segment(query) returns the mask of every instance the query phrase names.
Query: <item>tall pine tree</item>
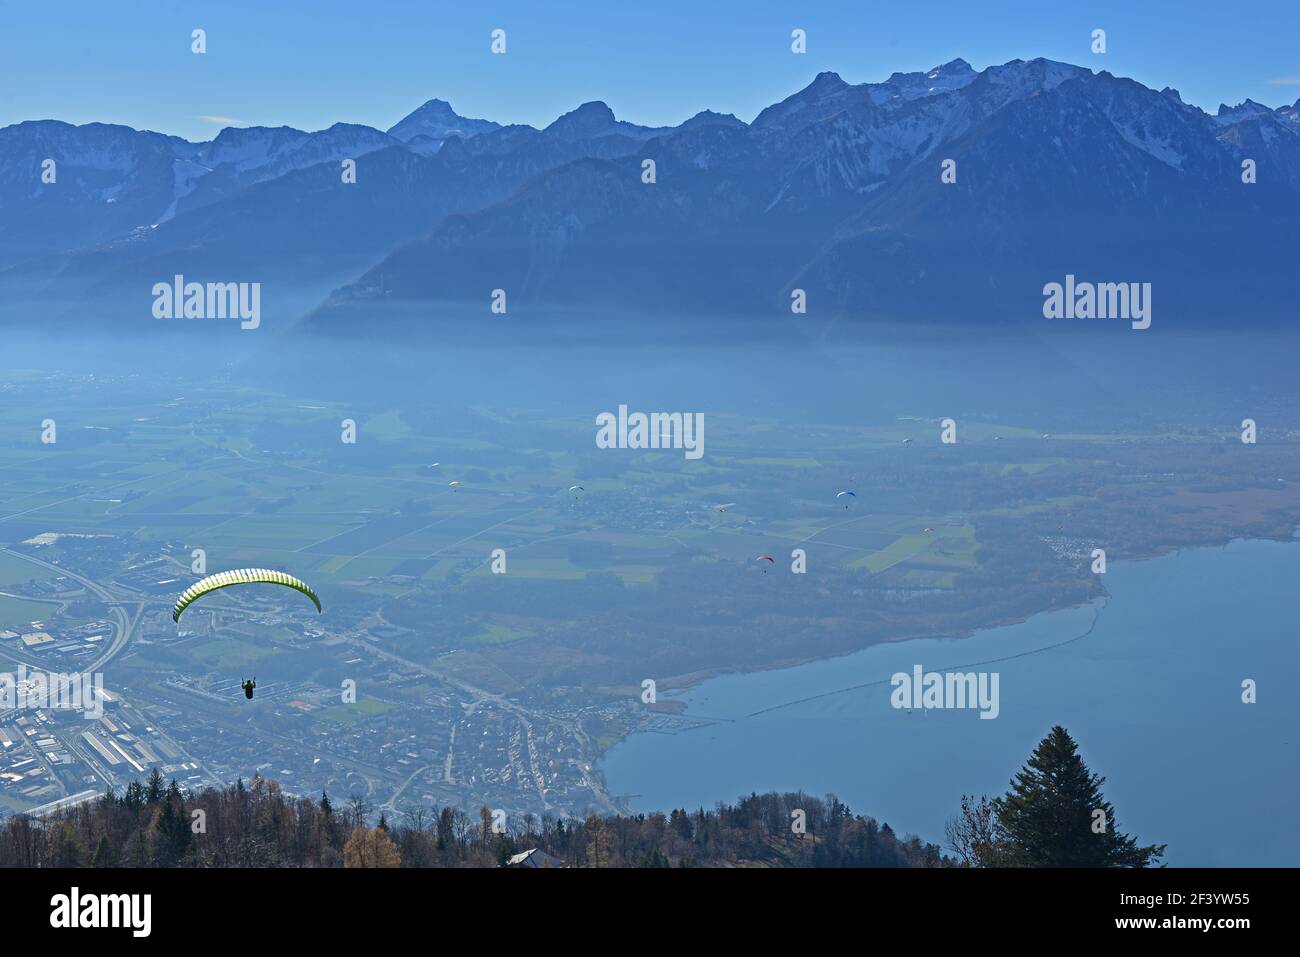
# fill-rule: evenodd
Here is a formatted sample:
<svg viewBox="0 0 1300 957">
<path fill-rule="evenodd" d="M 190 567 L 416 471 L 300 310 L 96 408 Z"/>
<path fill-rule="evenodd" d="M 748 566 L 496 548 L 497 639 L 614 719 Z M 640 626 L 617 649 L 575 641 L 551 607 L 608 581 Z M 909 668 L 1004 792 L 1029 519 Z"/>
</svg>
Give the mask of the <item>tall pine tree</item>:
<svg viewBox="0 0 1300 957">
<path fill-rule="evenodd" d="M 1103 777 L 1093 774 L 1079 757 L 1076 743 L 1062 726 L 1055 726 L 1037 747 L 1027 763 L 1011 782 L 1011 790 L 993 803 L 1000 836 L 1005 843 L 1006 862 L 1014 866 L 1049 867 L 1145 867 L 1157 862 L 1167 845 L 1138 846 L 1136 839 L 1116 830 L 1114 808 L 1102 795 Z"/>
</svg>

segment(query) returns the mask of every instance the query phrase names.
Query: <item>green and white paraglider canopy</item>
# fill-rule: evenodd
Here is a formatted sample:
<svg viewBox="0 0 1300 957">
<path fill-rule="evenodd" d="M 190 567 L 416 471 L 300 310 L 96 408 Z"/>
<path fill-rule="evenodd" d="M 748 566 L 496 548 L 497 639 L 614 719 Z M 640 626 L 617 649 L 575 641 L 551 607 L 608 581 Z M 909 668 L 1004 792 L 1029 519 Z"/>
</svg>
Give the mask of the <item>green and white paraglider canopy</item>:
<svg viewBox="0 0 1300 957">
<path fill-rule="evenodd" d="M 178 622 L 184 611 L 195 601 L 217 590 L 238 585 L 264 583 L 291 588 L 307 596 L 315 605 L 319 613 L 322 609 L 320 600 L 311 587 L 299 579 L 280 571 L 253 568 L 224 571 L 204 578 L 184 591 L 176 602 L 173 611 L 173 621 Z"/>
</svg>

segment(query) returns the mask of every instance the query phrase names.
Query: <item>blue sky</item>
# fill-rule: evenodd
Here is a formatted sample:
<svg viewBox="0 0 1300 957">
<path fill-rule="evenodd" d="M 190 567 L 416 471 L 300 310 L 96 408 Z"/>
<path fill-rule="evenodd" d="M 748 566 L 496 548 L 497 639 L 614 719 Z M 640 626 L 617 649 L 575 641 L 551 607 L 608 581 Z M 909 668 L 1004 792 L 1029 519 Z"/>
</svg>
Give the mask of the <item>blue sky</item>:
<svg viewBox="0 0 1300 957">
<path fill-rule="evenodd" d="M 750 120 L 763 107 L 804 86 L 821 70 L 834 70 L 850 82 L 872 81 L 963 57 L 978 69 L 1011 59 L 1044 56 L 1134 78 L 1154 88 L 1175 86 L 1186 100 L 1210 110 L 1250 97 L 1274 107 L 1300 98 L 1300 0 L 1267 0 L 1238 6 L 1209 2 L 1038 0 L 906 0 L 807 0 L 801 3 L 754 0 L 592 0 L 523 0 L 511 3 L 299 0 L 92 0 L 49 5 L 0 0 L 0 125 L 33 118 L 115 122 L 204 140 L 216 134 L 222 117 L 250 125 L 286 125 L 317 130 L 340 120 L 387 128 L 428 98 L 445 98 L 463 115 L 543 125 L 587 99 L 605 99 L 620 118 L 651 125 L 674 124 L 706 107 Z M 489 33 L 499 26 L 507 31 L 508 53 L 499 57 L 489 53 Z M 808 54 L 792 55 L 788 37 L 795 26 L 808 30 Z M 208 53 L 190 53 L 190 33 L 196 26 L 208 30 Z M 1105 28 L 1109 50 L 1104 56 L 1090 53 L 1090 31 Z"/>
</svg>

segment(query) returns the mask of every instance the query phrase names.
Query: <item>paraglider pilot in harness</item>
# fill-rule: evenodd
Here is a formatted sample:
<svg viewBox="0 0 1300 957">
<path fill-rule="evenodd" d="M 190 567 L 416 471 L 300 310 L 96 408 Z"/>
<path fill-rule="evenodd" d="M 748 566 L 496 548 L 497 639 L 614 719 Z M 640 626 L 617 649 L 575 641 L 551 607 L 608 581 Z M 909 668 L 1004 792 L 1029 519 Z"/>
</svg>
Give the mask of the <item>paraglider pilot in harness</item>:
<svg viewBox="0 0 1300 957">
<path fill-rule="evenodd" d="M 178 623 L 185 610 L 196 601 L 211 593 L 228 587 L 259 583 L 278 585 L 296 590 L 307 596 L 317 608 L 318 613 L 322 610 L 319 598 L 308 584 L 283 572 L 267 569 L 249 568 L 221 572 L 207 577 L 187 588 L 177 600 L 172 612 L 173 621 Z M 240 682 L 247 700 L 253 700 L 256 683 L 255 678 Z"/>
</svg>

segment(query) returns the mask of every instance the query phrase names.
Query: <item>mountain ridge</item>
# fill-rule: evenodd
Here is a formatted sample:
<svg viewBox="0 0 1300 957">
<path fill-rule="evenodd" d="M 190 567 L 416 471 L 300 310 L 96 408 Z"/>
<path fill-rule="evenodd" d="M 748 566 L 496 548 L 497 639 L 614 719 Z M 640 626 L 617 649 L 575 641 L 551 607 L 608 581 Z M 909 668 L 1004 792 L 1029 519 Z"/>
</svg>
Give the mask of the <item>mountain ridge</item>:
<svg viewBox="0 0 1300 957">
<path fill-rule="evenodd" d="M 707 109 L 673 127 L 648 127 L 620 120 L 603 100 L 586 101 L 542 128 L 460 117 L 444 99 L 428 100 L 386 131 L 343 122 L 312 134 L 289 127 L 229 127 L 203 143 L 111 125 L 29 121 L 0 129 L 0 279 L 33 288 L 105 296 L 162 274 L 257 270 L 268 283 L 309 280 L 337 287 L 316 317 L 373 297 L 479 303 L 492 288 L 508 288 L 522 304 L 721 308 L 741 313 L 784 309 L 796 281 L 808 283 L 812 308 L 843 314 L 1025 314 L 1043 283 L 1071 271 L 1130 269 L 1174 288 L 1163 300 L 1175 312 L 1280 311 L 1287 300 L 1280 250 L 1293 245 L 1300 204 L 1300 104 L 1270 109 L 1251 100 L 1209 114 L 1174 91 L 1040 57 L 974 69 L 959 57 L 925 72 L 893 73 L 885 81 L 851 84 L 830 70 L 746 122 Z M 58 187 L 38 181 L 41 154 L 58 154 Z M 340 189 L 339 163 L 357 160 L 357 183 Z M 1257 185 L 1241 184 L 1241 164 L 1252 158 L 1261 169 Z M 942 160 L 955 161 L 956 183 L 940 183 Z M 655 183 L 641 181 L 648 160 L 656 165 Z M 1209 289 L 1216 273 L 1237 278 Z"/>
</svg>

